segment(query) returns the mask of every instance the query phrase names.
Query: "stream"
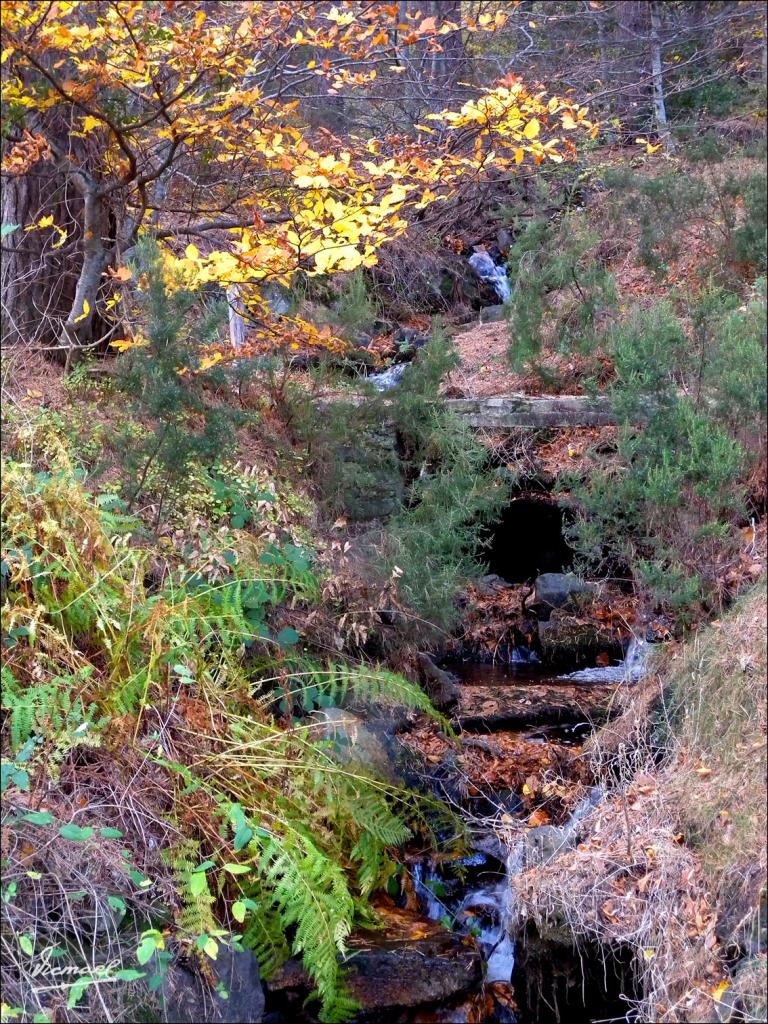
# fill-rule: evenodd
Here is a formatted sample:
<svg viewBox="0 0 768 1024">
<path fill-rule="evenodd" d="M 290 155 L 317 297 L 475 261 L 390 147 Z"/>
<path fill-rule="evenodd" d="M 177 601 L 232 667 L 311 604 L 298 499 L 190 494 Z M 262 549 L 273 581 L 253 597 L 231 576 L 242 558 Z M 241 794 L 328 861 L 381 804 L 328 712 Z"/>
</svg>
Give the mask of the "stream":
<svg viewBox="0 0 768 1024">
<path fill-rule="evenodd" d="M 484 960 L 484 983 L 490 990 L 511 991 L 513 983 L 519 982 L 518 951 L 513 935 L 521 928 L 516 916 L 511 878 L 535 864 L 547 862 L 561 850 L 579 841 L 579 825 L 604 795 L 599 787 L 593 787 L 560 826 L 546 825 L 528 830 L 511 848 L 504 848 L 495 835 L 476 836 L 474 853 L 446 868 L 427 861 L 413 865 L 412 876 L 422 913 L 431 920 L 475 938 Z M 575 683 L 587 686 L 636 681 L 644 672 L 651 646 L 643 640 L 632 640 L 621 663 L 554 675 L 531 663 L 505 666 L 467 662 L 450 666 L 462 685 L 495 688 L 522 684 L 570 687 Z M 582 1007 L 571 1006 L 562 1021 L 586 1023 L 597 1019 L 629 1020 L 620 990 L 611 1001 L 611 993 L 597 992 L 591 997 L 585 980 Z M 533 1013 L 520 1004 L 494 1001 L 493 1008 L 478 1020 L 483 1024 L 539 1024 L 551 1018 L 539 1008 Z M 587 733 L 576 725 L 556 729 L 558 743 L 578 742 Z M 524 735 L 526 742 L 552 743 L 553 729 L 531 727 Z M 561 1020 L 556 998 L 552 1020 Z M 583 951 L 573 951 L 574 959 L 583 958 Z M 546 1004 L 546 994 L 538 993 Z"/>
</svg>

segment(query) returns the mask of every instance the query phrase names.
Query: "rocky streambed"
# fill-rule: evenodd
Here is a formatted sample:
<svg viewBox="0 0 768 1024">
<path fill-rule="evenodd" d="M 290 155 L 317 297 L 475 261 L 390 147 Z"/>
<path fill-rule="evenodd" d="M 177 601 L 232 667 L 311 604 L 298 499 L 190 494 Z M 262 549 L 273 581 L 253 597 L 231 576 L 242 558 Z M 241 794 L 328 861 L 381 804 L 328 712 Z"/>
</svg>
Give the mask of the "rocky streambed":
<svg viewBox="0 0 768 1024">
<path fill-rule="evenodd" d="M 458 856 L 411 847 L 402 852 L 403 871 L 390 896 L 378 902 L 383 927 L 354 933 L 346 966 L 349 989 L 361 1008 L 356 1020 L 370 1024 L 430 1022 L 492 1024 L 627 1019 L 626 995 L 633 996 L 631 970 L 618 959 L 607 976 L 603 949 L 573 945 L 569 935 L 542 935 L 517 912 L 511 883 L 516 875 L 547 864 L 583 839 L 583 822 L 601 795 L 584 764 L 583 743 L 610 716 L 618 694 L 640 677 L 648 646 L 641 641 L 628 644 L 624 659 L 592 657 L 601 663 L 584 666 L 583 649 L 574 651 L 571 673 L 551 668 L 530 639 L 502 664 L 475 660 L 455 661 L 440 669 L 424 655 L 421 664 L 426 686 L 451 719 L 458 736 L 451 738 L 432 721 L 333 709 L 318 712 L 328 737 L 337 741 L 346 758 L 377 766 L 378 771 L 440 796 L 461 813 L 467 823 L 468 849 Z M 299 962 L 290 960 L 267 984 L 265 1019 L 277 1024 L 316 1020 L 312 1004 L 304 1005 L 311 986 Z M 566 610 L 584 589 L 575 578 L 540 580 L 532 612 L 550 619 L 557 606 Z"/>
</svg>

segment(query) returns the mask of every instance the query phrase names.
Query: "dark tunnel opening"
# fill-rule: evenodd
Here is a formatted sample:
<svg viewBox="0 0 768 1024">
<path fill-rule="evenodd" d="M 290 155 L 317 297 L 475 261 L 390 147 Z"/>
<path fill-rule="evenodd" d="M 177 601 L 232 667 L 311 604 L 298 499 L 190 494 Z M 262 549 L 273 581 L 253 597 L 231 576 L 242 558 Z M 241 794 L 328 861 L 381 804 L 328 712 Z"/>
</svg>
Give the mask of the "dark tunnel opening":
<svg viewBox="0 0 768 1024">
<path fill-rule="evenodd" d="M 489 544 L 484 553 L 489 572 L 496 574 L 511 583 L 523 583 L 543 573 L 570 571 L 574 555 L 563 534 L 563 509 L 554 502 L 544 498 L 527 496 L 515 499 L 506 508 L 497 522 L 488 528 Z"/>
</svg>

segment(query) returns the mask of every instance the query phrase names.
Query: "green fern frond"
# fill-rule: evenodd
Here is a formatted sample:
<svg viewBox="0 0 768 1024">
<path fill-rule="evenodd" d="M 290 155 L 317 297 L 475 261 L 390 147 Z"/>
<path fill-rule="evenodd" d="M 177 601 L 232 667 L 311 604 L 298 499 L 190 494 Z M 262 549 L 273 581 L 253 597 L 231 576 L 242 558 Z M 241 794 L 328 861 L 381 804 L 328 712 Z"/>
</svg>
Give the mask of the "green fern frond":
<svg viewBox="0 0 768 1024">
<path fill-rule="evenodd" d="M 342 869 L 307 837 L 294 832 L 287 838 L 270 837 L 263 843 L 258 869 L 263 886 L 269 892 L 278 911 L 283 930 L 293 932 L 292 951 L 301 956 L 308 973 L 313 980 L 323 1004 L 320 1019 L 329 1023 L 348 1020 L 357 1007 L 344 989 L 341 966 L 338 957 L 346 952 L 345 943 L 351 929 L 355 905 Z"/>
<path fill-rule="evenodd" d="M 176 890 L 181 900 L 181 906 L 177 909 L 175 917 L 177 927 L 182 938 L 189 942 L 195 941 L 199 936 L 212 933 L 218 928 L 212 909 L 216 901 L 211 893 L 206 880 L 204 885 L 200 882 L 201 889 L 193 888 L 191 882 L 193 876 L 199 877 L 200 873 L 194 870 L 200 865 L 200 843 L 190 839 L 184 839 L 176 843 L 163 853 L 163 859 L 173 872 Z"/>
<path fill-rule="evenodd" d="M 339 664 L 332 664 L 325 667 L 311 668 L 292 677 L 292 693 L 297 694 L 312 686 L 331 703 L 341 705 L 349 701 L 390 706 L 401 706 L 422 711 L 436 718 L 440 718 L 430 700 L 421 688 L 398 673 L 389 670 L 380 665 L 370 666 Z"/>
</svg>

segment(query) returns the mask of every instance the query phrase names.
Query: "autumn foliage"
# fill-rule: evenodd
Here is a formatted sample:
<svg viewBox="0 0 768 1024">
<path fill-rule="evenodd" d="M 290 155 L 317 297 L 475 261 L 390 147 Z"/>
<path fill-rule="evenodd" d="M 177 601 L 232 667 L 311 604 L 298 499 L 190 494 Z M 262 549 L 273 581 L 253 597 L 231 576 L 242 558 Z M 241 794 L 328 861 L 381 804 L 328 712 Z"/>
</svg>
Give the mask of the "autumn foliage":
<svg viewBox="0 0 768 1024">
<path fill-rule="evenodd" d="M 405 70 L 401 59 L 413 46 L 440 53 L 443 38 L 458 29 L 457 24 L 407 11 L 401 19 L 397 4 L 196 3 L 62 2 L 46 5 L 20 0 L 2 5 L 3 104 L 7 131 L 3 170 L 10 183 L 45 168 L 44 184 L 9 240 L 12 251 L 22 244 L 23 228 L 44 231 L 37 274 L 45 276 L 60 266 L 72 281 L 34 331 L 21 314 L 13 318 L 25 343 L 47 337 L 64 349 L 107 344 L 128 348 L 139 336 L 130 328 L 124 266 L 141 234 L 152 233 L 163 242 L 169 283 L 194 289 L 210 283 L 237 290 L 254 329 L 250 342 L 271 347 L 302 343 L 334 345 L 303 321 L 275 323 L 258 287 L 268 280 L 288 283 L 298 269 L 315 276 L 373 265 L 380 247 L 405 231 L 409 217 L 451 195 L 461 182 L 499 166 L 514 170 L 524 161 L 561 161 L 574 150 L 562 132 L 597 131 L 585 108 L 529 88 L 512 75 L 470 98 L 457 110 L 434 111 L 418 125 L 403 125 L 381 137 L 337 136 L 325 128 L 310 128 L 304 109 L 308 96 L 337 97 L 388 89 Z M 468 33 L 495 31 L 508 17 L 501 11 L 463 24 Z M 56 188 L 64 183 L 73 200 L 64 206 L 55 204 Z"/>
</svg>

